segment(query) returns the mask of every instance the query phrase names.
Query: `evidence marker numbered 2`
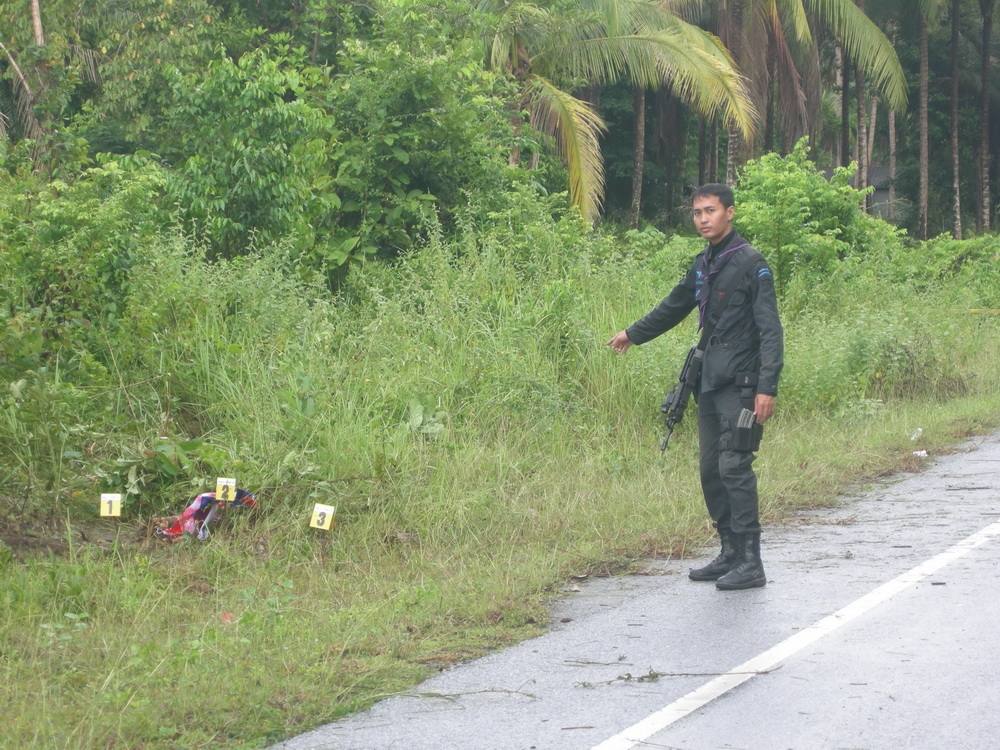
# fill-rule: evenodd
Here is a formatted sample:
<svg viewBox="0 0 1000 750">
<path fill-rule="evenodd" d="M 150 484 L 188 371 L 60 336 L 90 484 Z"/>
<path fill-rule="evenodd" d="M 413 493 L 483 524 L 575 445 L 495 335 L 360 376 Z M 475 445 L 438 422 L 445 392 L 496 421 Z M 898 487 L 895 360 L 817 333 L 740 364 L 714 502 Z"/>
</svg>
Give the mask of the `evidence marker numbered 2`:
<svg viewBox="0 0 1000 750">
<path fill-rule="evenodd" d="M 236 498 L 236 479 L 219 477 L 217 481 L 215 493 L 215 499 L 219 502 L 233 502 Z"/>
<path fill-rule="evenodd" d="M 100 497 L 100 516 L 105 517 L 121 517 L 121 509 L 122 495 L 119 493 L 102 493 Z"/>
<path fill-rule="evenodd" d="M 310 527 L 328 531 L 332 528 L 336 510 L 334 506 L 316 503 L 314 507 L 310 523 Z"/>
</svg>

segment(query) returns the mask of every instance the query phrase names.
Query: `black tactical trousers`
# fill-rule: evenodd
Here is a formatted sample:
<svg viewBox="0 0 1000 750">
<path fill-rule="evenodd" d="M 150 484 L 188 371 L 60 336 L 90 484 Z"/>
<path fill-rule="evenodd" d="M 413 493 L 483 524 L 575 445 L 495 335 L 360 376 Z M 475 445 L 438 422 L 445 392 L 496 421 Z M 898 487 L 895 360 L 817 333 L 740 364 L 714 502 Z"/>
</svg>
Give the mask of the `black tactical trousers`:
<svg viewBox="0 0 1000 750">
<path fill-rule="evenodd" d="M 698 400 L 698 410 L 701 482 L 708 511 L 718 529 L 730 528 L 736 534 L 760 532 L 758 508 L 757 480 L 752 468 L 755 455 L 752 451 L 735 451 L 735 428 L 741 408 L 754 409 L 754 391 L 750 389 L 729 386 L 700 394 Z"/>
</svg>

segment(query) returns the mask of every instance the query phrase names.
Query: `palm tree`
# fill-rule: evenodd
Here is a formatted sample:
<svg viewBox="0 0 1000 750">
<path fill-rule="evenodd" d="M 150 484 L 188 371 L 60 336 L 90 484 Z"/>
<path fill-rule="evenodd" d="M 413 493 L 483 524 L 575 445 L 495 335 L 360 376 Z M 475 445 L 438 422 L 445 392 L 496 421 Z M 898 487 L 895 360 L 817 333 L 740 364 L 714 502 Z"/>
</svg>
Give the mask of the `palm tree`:
<svg viewBox="0 0 1000 750">
<path fill-rule="evenodd" d="M 45 41 L 41 18 L 40 4 L 39 0 L 31 0 L 31 13 L 35 44 L 40 47 L 45 46 Z"/>
<path fill-rule="evenodd" d="M 675 93 L 696 110 L 710 117 L 721 116 L 733 129 L 750 134 L 756 113 L 729 55 L 717 38 L 680 18 L 669 7 L 647 0 L 580 0 L 578 11 L 557 12 L 549 0 L 479 0 L 479 8 L 493 13 L 497 23 L 489 43 L 488 61 L 492 68 L 505 71 L 517 81 L 519 89 L 512 116 L 515 135 L 519 134 L 522 110 L 528 112 L 532 126 L 554 138 L 568 170 L 570 199 L 590 221 L 597 218 L 603 194 L 603 161 L 598 140 L 605 124 L 590 105 L 568 93 L 565 85 L 605 84 L 623 79 L 643 88 L 669 83 Z M 515 146 L 510 163 L 517 164 L 521 156 Z"/>
<path fill-rule="evenodd" d="M 860 190 L 868 187 L 868 145 L 869 133 L 867 127 L 865 93 L 865 78 L 861 67 L 855 67 L 855 88 L 857 111 L 857 153 L 858 169 L 856 177 L 857 186 Z M 864 11 L 865 0 L 857 0 L 857 4 L 860 10 Z M 867 198 L 864 203 L 864 207 L 867 208 Z"/>
<path fill-rule="evenodd" d="M 922 239 L 928 238 L 929 168 L 929 133 L 928 110 L 929 68 L 929 53 L 928 46 L 929 26 L 936 23 L 946 0 L 919 0 L 919 49 L 920 59 L 919 82 L 919 177 L 918 200 L 918 236 Z"/>
<path fill-rule="evenodd" d="M 820 111 L 821 87 L 818 52 L 811 23 L 819 23 L 831 33 L 842 52 L 844 89 L 850 89 L 850 69 L 858 70 L 893 111 L 903 111 L 907 97 L 906 80 L 893 46 L 878 27 L 853 0 L 729 0 L 717 4 L 720 37 L 727 41 L 741 69 L 750 79 L 755 100 L 765 101 L 770 87 L 767 56 L 761 53 L 770 48 L 775 51 L 773 70 L 776 77 L 778 95 L 783 104 L 780 109 L 785 141 L 794 141 L 802 134 L 812 132 Z M 845 96 L 843 116 L 847 117 L 849 110 Z"/>
<path fill-rule="evenodd" d="M 951 92 L 950 108 L 951 122 L 951 148 L 953 179 L 953 237 L 960 240 L 962 236 L 960 187 L 959 150 L 959 121 L 958 112 L 959 82 L 959 62 L 958 58 L 961 5 L 961 0 L 951 0 Z"/>
<path fill-rule="evenodd" d="M 9 134 L 9 126 L 15 121 L 20 124 L 21 129 L 25 137 L 34 139 L 40 136 L 43 131 L 34 111 L 36 96 L 26 76 L 18 64 L 16 59 L 12 52 L 0 40 L 0 51 L 7 60 L 12 72 L 11 85 L 15 109 L 13 117 L 0 110 L 0 138 L 6 138 Z"/>
<path fill-rule="evenodd" d="M 840 108 L 841 122 L 840 145 L 840 165 L 844 167 L 849 166 L 850 162 L 850 97 L 850 58 L 838 44 L 837 50 L 840 58 L 840 73 L 841 93 Z"/>
<path fill-rule="evenodd" d="M 990 171 L 991 162 L 989 137 L 990 113 L 990 49 L 992 38 L 992 31 L 994 0 L 979 0 L 982 20 L 980 119 L 980 139 L 979 160 L 980 164 L 979 195 L 979 215 L 976 228 L 982 233 L 990 230 L 992 208 L 991 204 Z"/>
<path fill-rule="evenodd" d="M 633 112 L 635 120 L 633 144 L 633 160 L 632 199 L 629 212 L 628 223 L 631 228 L 638 228 L 641 208 L 641 197 L 644 166 L 645 144 L 645 111 L 646 89 L 641 86 L 636 86 L 634 90 Z"/>
<path fill-rule="evenodd" d="M 15 125 L 19 136 L 30 139 L 38 139 L 45 134 L 46 128 L 39 115 L 53 86 L 53 79 L 66 75 L 66 68 L 72 68 L 71 75 L 93 83 L 100 81 L 97 69 L 98 53 L 80 44 L 79 28 L 68 32 L 64 27 L 51 36 L 56 40 L 54 51 L 51 39 L 47 48 L 41 15 L 40 0 L 30 0 L 30 37 L 27 17 L 7 31 L 10 36 L 0 37 L 0 87 L 7 81 L 7 99 L 14 107 L 8 113 L 0 109 L 0 139 L 12 136 L 10 126 Z M 37 148 L 34 152 L 36 158 L 41 153 Z M 37 49 L 30 49 L 32 42 Z M 31 61 L 25 66 L 24 59 Z M 23 54 L 27 48 L 30 54 Z"/>
</svg>

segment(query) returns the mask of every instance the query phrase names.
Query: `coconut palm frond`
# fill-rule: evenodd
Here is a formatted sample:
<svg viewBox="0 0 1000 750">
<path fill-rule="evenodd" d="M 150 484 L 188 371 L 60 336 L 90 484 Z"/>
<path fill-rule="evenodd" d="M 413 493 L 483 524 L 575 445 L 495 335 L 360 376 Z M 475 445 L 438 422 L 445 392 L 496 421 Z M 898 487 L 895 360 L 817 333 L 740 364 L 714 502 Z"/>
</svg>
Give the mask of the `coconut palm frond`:
<svg viewBox="0 0 1000 750">
<path fill-rule="evenodd" d="M 603 84 L 627 78 L 635 85 L 656 88 L 664 84 L 670 85 L 681 98 L 703 114 L 713 116 L 721 112 L 727 121 L 746 134 L 752 133 L 756 114 L 745 84 L 724 47 L 716 37 L 675 17 L 663 17 L 659 29 L 618 36 L 605 36 L 596 29 L 578 28 L 573 38 L 563 37 L 531 60 L 532 68 L 552 77 L 557 76 Z"/>
<path fill-rule="evenodd" d="M 606 34 L 613 36 L 630 33 L 642 28 L 657 28 L 670 19 L 673 15 L 663 4 L 646 0 L 579 0 L 579 4 L 584 16 L 597 20 L 603 27 Z"/>
<path fill-rule="evenodd" d="M 580 7 L 584 14 L 593 17 L 603 28 L 605 34 L 617 35 L 625 33 L 625 29 L 631 28 L 629 14 L 631 2 L 627 4 L 621 0 L 581 0 Z"/>
<path fill-rule="evenodd" d="M 924 17 L 929 24 L 935 24 L 940 18 L 947 4 L 947 0 L 918 0 L 917 4 L 919 11 Z"/>
<path fill-rule="evenodd" d="M 490 42 L 488 56 L 488 65 L 491 69 L 498 70 L 509 70 L 512 65 L 516 52 L 516 40 L 515 36 L 497 32 Z"/>
<path fill-rule="evenodd" d="M 10 120 L 3 111 L 0 111 L 0 140 L 6 140 L 8 136 Z"/>
<path fill-rule="evenodd" d="M 76 44 L 72 44 L 68 46 L 74 59 L 78 61 L 83 70 L 84 78 L 95 84 L 101 84 L 98 65 L 98 54 L 96 50 Z"/>
<path fill-rule="evenodd" d="M 577 41 L 566 45 L 551 48 L 532 60 L 532 66 L 551 74 L 585 80 L 600 84 L 605 84 L 617 81 L 627 76 L 638 85 L 654 87 L 662 83 L 662 74 L 657 63 L 655 47 L 657 42 L 649 35 L 630 34 L 616 37 L 601 36 Z"/>
<path fill-rule="evenodd" d="M 534 74 L 530 80 L 528 95 L 528 108 L 533 126 L 540 131 L 553 136 L 568 170 L 570 200 L 590 222 L 598 217 L 604 186 L 604 166 L 598 138 L 605 129 L 604 121 L 589 105 L 557 87 L 547 79 Z"/>
<path fill-rule="evenodd" d="M 821 47 L 828 32 L 818 23 L 818 19 L 810 16 L 809 20 L 813 34 L 808 44 L 802 43 L 792 35 L 786 34 L 786 39 L 803 81 L 803 86 L 811 103 L 810 107 L 814 109 L 817 116 L 821 107 L 820 103 L 822 99 L 822 71 L 820 61 Z"/>
<path fill-rule="evenodd" d="M 738 129 L 745 138 L 752 137 L 758 117 L 758 112 L 749 93 L 748 82 L 738 71 L 728 51 L 719 38 L 697 27 L 675 18 L 671 27 L 653 35 L 658 41 L 658 62 L 663 72 L 664 78 L 684 101 L 709 119 L 720 113 L 727 126 Z"/>
<path fill-rule="evenodd" d="M 794 38 L 802 45 L 812 45 L 812 36 L 805 8 L 802 0 L 772 0 L 769 16 L 776 18 L 784 19 L 784 23 L 793 33 Z"/>
<path fill-rule="evenodd" d="M 751 9 L 754 12 L 744 15 L 740 42 L 738 66 L 745 79 L 750 98 L 764 106 L 767 100 L 770 83 L 770 74 L 773 62 L 770 58 L 771 53 L 770 42 L 772 27 L 772 13 L 774 2 L 756 3 Z"/>
<path fill-rule="evenodd" d="M 811 121 L 808 105 L 808 98 L 802 84 L 802 77 L 785 32 L 776 6 L 771 18 L 772 36 L 777 57 L 775 68 L 780 101 L 784 104 L 777 113 L 780 120 L 782 133 L 789 136 L 788 140 L 793 141 L 797 140 L 799 135 L 808 131 Z"/>
<path fill-rule="evenodd" d="M 812 12 L 825 23 L 847 51 L 853 61 L 864 73 L 894 110 L 901 111 L 905 108 L 907 100 L 907 87 L 905 77 L 894 48 L 881 30 L 850 0 L 804 0 Z"/>
<path fill-rule="evenodd" d="M 33 139 L 38 137 L 43 133 L 42 128 L 34 112 L 35 97 L 27 80 L 12 54 L 7 47 L 0 41 L 0 49 L 7 58 L 14 73 L 12 80 L 16 118 L 20 125 L 25 137 Z"/>
<path fill-rule="evenodd" d="M 700 21 L 706 16 L 706 0 L 660 0 L 660 4 L 667 10 L 686 21 L 694 23 Z"/>
<path fill-rule="evenodd" d="M 551 16 L 549 11 L 531 2 L 502 3 L 497 0 L 480 0 L 479 9 L 495 11 L 499 16 L 499 22 L 488 44 L 488 65 L 494 70 L 508 70 L 516 68 L 518 49 L 526 43 L 530 46 L 534 36 L 544 36 L 546 27 L 550 24 Z"/>
</svg>

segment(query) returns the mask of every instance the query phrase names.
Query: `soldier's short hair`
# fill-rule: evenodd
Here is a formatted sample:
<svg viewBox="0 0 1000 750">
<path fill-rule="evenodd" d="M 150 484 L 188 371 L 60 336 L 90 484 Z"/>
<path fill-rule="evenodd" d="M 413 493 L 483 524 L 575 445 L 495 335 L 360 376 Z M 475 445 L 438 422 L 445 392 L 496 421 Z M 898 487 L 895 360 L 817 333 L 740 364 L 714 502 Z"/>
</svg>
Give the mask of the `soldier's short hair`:
<svg viewBox="0 0 1000 750">
<path fill-rule="evenodd" d="M 719 199 L 724 208 L 734 207 L 735 201 L 733 190 L 728 185 L 720 183 L 708 183 L 698 188 L 694 193 L 692 197 L 692 202 L 697 199 L 703 197 L 714 196 Z"/>
</svg>

